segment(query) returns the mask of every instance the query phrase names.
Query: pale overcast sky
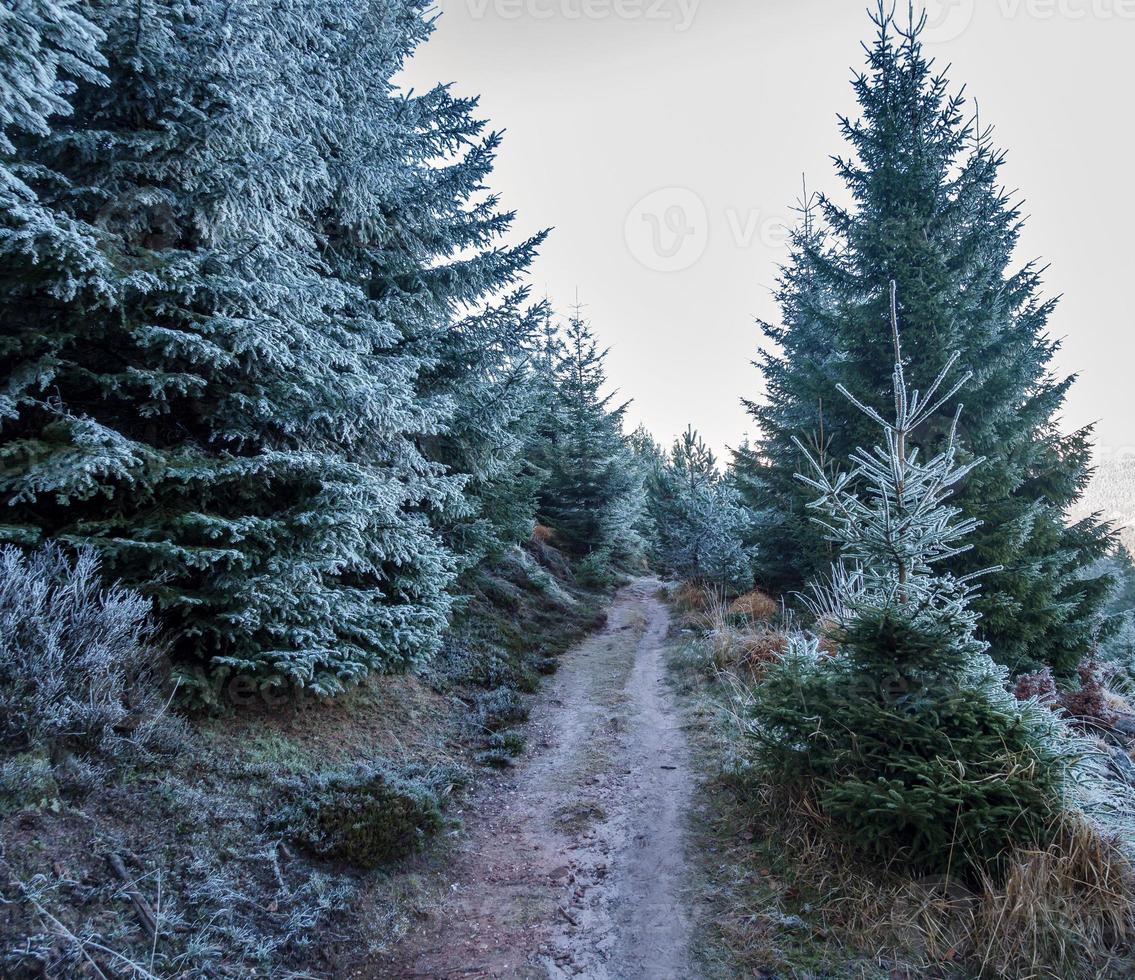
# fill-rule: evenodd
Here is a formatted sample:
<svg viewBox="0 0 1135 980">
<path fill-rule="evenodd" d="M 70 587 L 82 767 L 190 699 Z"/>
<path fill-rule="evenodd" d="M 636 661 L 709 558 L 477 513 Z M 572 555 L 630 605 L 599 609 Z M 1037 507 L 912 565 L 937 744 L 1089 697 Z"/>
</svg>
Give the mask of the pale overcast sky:
<svg viewBox="0 0 1135 980">
<path fill-rule="evenodd" d="M 438 29 L 405 73 L 410 85 L 452 80 L 460 94 L 481 94 L 482 114 L 507 133 L 492 185 L 518 214 L 519 233 L 556 226 L 534 271 L 533 284 L 566 308 L 578 289 L 601 340 L 611 345 L 610 377 L 634 403 L 630 414 L 666 442 L 692 421 L 715 447 L 735 445 L 751 426 L 738 401 L 761 393 L 759 373 L 749 365 L 760 338 L 753 319 L 778 316 L 770 291 L 786 253 L 782 231 L 805 175 L 811 189 L 837 189 L 828 156 L 843 151 L 834 116 L 856 111 L 848 81 L 871 31 L 863 2 L 839 0 L 440 0 Z M 1066 428 L 1097 420 L 1101 453 L 1135 452 L 1132 228 L 1135 224 L 1132 172 L 1135 147 L 1130 101 L 1135 90 L 1135 0 L 931 0 L 931 51 L 981 104 L 981 113 L 1009 154 L 1004 178 L 1025 197 L 1029 221 L 1020 258 L 1044 257 L 1049 292 L 1065 294 L 1051 329 L 1066 342 L 1057 369 L 1082 375 L 1066 408 Z"/>
</svg>

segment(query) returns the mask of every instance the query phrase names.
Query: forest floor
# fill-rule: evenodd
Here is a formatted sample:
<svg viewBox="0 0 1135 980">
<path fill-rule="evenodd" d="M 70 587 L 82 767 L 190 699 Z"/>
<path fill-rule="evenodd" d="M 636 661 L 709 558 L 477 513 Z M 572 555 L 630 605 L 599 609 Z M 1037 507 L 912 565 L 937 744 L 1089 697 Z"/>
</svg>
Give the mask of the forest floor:
<svg viewBox="0 0 1135 980">
<path fill-rule="evenodd" d="M 559 672 L 545 685 L 532 710 L 528 752 L 515 769 L 481 787 L 467 807 L 465 831 L 443 873 L 446 883 L 398 948 L 378 962 L 351 964 L 350 975 L 362 977 L 487 978 L 571 977 L 667 980 L 697 976 L 689 955 L 693 926 L 689 895 L 694 886 L 685 838 L 696 782 L 678 705 L 667 678 L 666 659 L 670 617 L 655 579 L 639 579 L 620 590 L 611 607 L 606 627 L 563 656 Z"/>
<path fill-rule="evenodd" d="M 259 697 L 255 687 L 220 686 L 216 709 L 169 717 L 170 733 L 160 751 L 96 760 L 100 769 L 51 761 L 34 752 L 0 756 L 0 977 L 22 980 L 45 977 L 349 978 L 362 962 L 369 976 L 399 976 L 399 972 L 370 965 L 396 947 L 432 906 L 481 793 L 494 800 L 494 786 L 515 773 L 508 765 L 524 750 L 528 704 L 547 704 L 536 692 L 553 684 L 560 655 L 605 623 L 609 594 L 578 586 L 564 557 L 546 542 L 535 539 L 476 572 L 464 585 L 460 617 L 435 660 L 418 675 L 373 677 L 335 699 Z M 439 808 L 444 817 L 402 856 L 373 869 L 306 849 L 295 800 L 319 798 L 342 810 L 363 804 L 372 766 L 396 774 Z M 343 780 L 348 788 L 332 801 L 326 795 L 326 780 Z"/>
</svg>

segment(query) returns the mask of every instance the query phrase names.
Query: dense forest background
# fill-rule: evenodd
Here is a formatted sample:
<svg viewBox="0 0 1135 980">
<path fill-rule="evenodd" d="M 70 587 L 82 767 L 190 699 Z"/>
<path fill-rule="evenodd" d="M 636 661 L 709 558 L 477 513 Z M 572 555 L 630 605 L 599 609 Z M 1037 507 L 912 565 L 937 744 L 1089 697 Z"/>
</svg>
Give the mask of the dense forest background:
<svg viewBox="0 0 1135 980">
<path fill-rule="evenodd" d="M 844 835 L 858 835 L 881 864 L 897 857 L 919 872 L 999 880 L 1019 850 L 1060 848 L 1086 809 L 1074 791 L 1085 730 L 1130 716 L 1122 691 L 1135 680 L 1135 565 L 1111 522 L 1132 482 L 1104 480 L 1099 514 L 1083 500 L 1093 478 L 1091 429 L 1065 434 L 1059 420 L 1073 378 L 1056 375 L 1042 268 L 1016 260 L 1023 215 L 1001 178 L 1004 156 L 988 126 L 922 51 L 923 22 L 878 8 L 834 170 L 842 194 L 804 199 L 778 289 L 781 320 L 765 326 L 748 407 L 758 434 L 719 461 L 692 425 L 668 447 L 628 423 L 628 401 L 608 377 L 601 323 L 533 295 L 527 274 L 548 233 L 517 241 L 513 214 L 490 188 L 501 136 L 450 86 L 407 93 L 393 79 L 432 30 L 428 1 L 21 0 L 0 15 L 0 500 L 0 671 L 6 815 L 82 800 L 113 772 L 179 773 L 175 796 L 196 785 L 171 759 L 216 721 L 266 726 L 235 701 L 304 708 L 303 725 L 401 682 L 453 698 L 476 723 L 475 764 L 508 767 L 523 750 L 523 700 L 573 639 L 594 626 L 616 585 L 652 573 L 684 587 L 687 604 L 721 613 L 704 631 L 719 639 L 756 610 L 777 625 L 773 662 L 745 681 L 752 774 Z M 304 840 L 308 854 L 374 868 L 418 849 L 442 827 L 442 806 L 462 780 L 376 756 L 277 780 L 247 732 L 224 747 L 263 778 L 241 817 L 261 833 Z M 335 904 L 313 876 L 260 962 L 303 961 L 303 933 Z M 3 963 L 77 962 L 91 950 L 64 926 Z M 223 884 L 218 862 L 180 902 L 215 909 L 250 882 Z M 25 918 L 43 923 L 55 897 L 7 867 Z M 258 941 L 235 912 L 210 943 L 241 942 L 233 962 L 252 963 Z M 212 945 L 166 965 L 176 975 L 217 969 Z"/>
</svg>

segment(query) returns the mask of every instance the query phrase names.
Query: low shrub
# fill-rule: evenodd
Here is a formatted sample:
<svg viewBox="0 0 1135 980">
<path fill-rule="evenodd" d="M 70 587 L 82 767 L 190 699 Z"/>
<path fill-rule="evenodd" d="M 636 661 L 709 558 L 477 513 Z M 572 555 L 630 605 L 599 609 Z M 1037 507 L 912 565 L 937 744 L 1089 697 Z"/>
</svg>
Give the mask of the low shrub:
<svg viewBox="0 0 1135 980">
<path fill-rule="evenodd" d="M 475 649 L 466 648 L 458 651 L 452 646 L 446 651 L 449 682 L 495 690 L 502 687 L 514 688 L 525 693 L 534 693 L 539 685 L 539 677 L 543 673 L 545 660 L 550 659 L 555 663 L 554 658 L 537 658 L 529 655 L 512 653 L 504 649 L 485 646 Z"/>
<path fill-rule="evenodd" d="M 877 976 L 882 962 L 894 977 L 1027 977 L 1042 980 L 1130 976 L 1130 944 L 1135 935 L 1135 872 L 1122 844 L 1076 813 L 1067 813 L 1045 847 L 1015 849 L 1007 858 L 1001 876 L 979 875 L 966 881 L 952 874 L 920 876 L 896 860 L 882 866 L 844 838 L 834 836 L 819 803 L 807 794 L 757 782 L 744 770 L 730 770 L 722 783 L 719 824 L 720 863 L 729 871 L 722 879 L 715 925 L 728 947 L 758 975 Z M 797 972 L 779 957 L 795 953 L 809 969 Z M 846 959 L 862 953 L 861 970 L 851 968 Z M 790 922 L 803 923 L 803 929 L 785 930 Z"/>
<path fill-rule="evenodd" d="M 1075 721 L 1088 725 L 1109 726 L 1116 720 L 1115 704 L 1107 686 L 1106 670 L 1094 656 L 1080 664 L 1077 670 L 1079 684 L 1075 689 L 1064 692 L 1059 696 L 1059 703 Z"/>
<path fill-rule="evenodd" d="M 1046 667 L 1037 672 L 1020 675 L 1014 683 L 1013 690 L 1014 696 L 1020 701 L 1034 700 L 1040 703 L 1053 704 L 1057 701 L 1058 691 L 1055 678 L 1050 668 Z"/>
<path fill-rule="evenodd" d="M 577 583 L 584 588 L 595 590 L 604 590 L 613 587 L 617 579 L 613 564 L 612 556 L 608 548 L 600 548 L 581 559 L 575 569 L 575 575 Z"/>
<path fill-rule="evenodd" d="M 788 654 L 769 665 L 752 691 L 750 736 L 758 743 L 757 762 L 764 778 L 777 785 L 813 795 L 832 832 L 884 863 L 898 862 L 921 873 L 981 873 L 986 869 L 1004 869 L 1007 854 L 1020 847 L 1048 847 L 1063 806 L 1064 777 L 1071 760 L 1051 714 L 1033 703 L 1018 701 L 978 676 L 949 681 L 881 674 L 877 684 L 845 657 L 824 657 L 816 640 L 795 637 Z"/>
<path fill-rule="evenodd" d="M 526 744 L 526 736 L 518 731 L 493 732 L 488 741 L 490 750 L 496 750 L 506 753 L 510 756 L 515 757 L 520 756 L 524 751 Z"/>
<path fill-rule="evenodd" d="M 1130 703 L 1112 688 L 1117 678 L 1113 669 L 1093 656 L 1084 661 L 1077 670 L 1079 684 L 1069 689 L 1060 689 L 1051 670 L 1047 667 L 1037 672 L 1019 676 L 1013 684 L 1013 693 L 1020 700 L 1034 700 L 1065 716 L 1079 728 L 1087 730 L 1110 729 L 1122 716 L 1131 714 Z"/>
<path fill-rule="evenodd" d="M 504 687 L 479 695 L 475 701 L 473 713 L 476 725 L 488 732 L 494 732 L 524 722 L 528 717 L 528 709 L 518 694 L 513 690 Z"/>
<path fill-rule="evenodd" d="M 544 676 L 550 676 L 555 674 L 559 669 L 560 664 L 558 659 L 554 657 L 542 657 L 534 660 L 534 668 L 539 675 Z"/>
<path fill-rule="evenodd" d="M 135 592 L 101 582 L 98 559 L 88 550 L 71 557 L 61 547 L 51 544 L 30 555 L 10 546 L 0 547 L 0 750 L 10 753 L 44 751 L 54 762 L 70 753 L 89 755 L 171 741 L 158 722 L 164 715 L 158 680 L 157 632 L 146 600 Z"/>
<path fill-rule="evenodd" d="M 496 768 L 506 768 L 512 766 L 517 758 L 524 753 L 526 738 L 522 733 L 514 731 L 493 732 L 486 741 L 487 747 L 476 755 L 476 760 L 479 764 Z"/>
<path fill-rule="evenodd" d="M 372 869 L 416 853 L 443 825 L 439 796 L 434 789 L 421 780 L 410 777 L 389 767 L 358 766 L 330 772 L 290 784 L 293 801 L 280 816 L 278 821 L 301 848 L 318 857 L 338 860 L 362 869 Z"/>
<path fill-rule="evenodd" d="M 60 794 L 60 788 L 55 777 L 54 768 L 45 756 L 34 753 L 25 753 L 0 761 L 0 816 L 28 808 L 50 807 L 57 804 Z"/>
</svg>

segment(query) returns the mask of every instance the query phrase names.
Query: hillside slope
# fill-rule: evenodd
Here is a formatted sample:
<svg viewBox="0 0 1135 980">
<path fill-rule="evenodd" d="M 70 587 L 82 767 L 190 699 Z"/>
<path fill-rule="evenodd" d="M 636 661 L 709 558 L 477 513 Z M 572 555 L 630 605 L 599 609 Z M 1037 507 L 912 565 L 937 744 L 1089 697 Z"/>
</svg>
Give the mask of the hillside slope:
<svg viewBox="0 0 1135 980">
<path fill-rule="evenodd" d="M 605 620 L 606 595 L 584 590 L 575 582 L 565 559 L 546 543 L 535 540 L 474 574 L 446 649 L 426 675 L 372 678 L 338 698 L 268 699 L 252 686 L 233 684 L 223 689 L 225 705 L 212 715 L 174 723 L 161 749 L 114 761 L 97 773 L 76 757 L 57 759 L 30 750 L 0 762 L 0 976 L 14 978 L 80 976 L 275 977 L 335 975 L 335 964 L 346 952 L 379 954 L 400 939 L 423 896 L 419 872 L 443 862 L 466 793 L 494 768 L 508 768 L 525 743 L 516 726 L 527 717 L 529 696 L 558 666 L 558 655 Z"/>
</svg>

